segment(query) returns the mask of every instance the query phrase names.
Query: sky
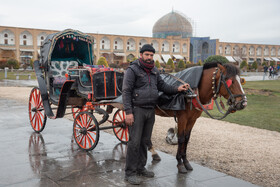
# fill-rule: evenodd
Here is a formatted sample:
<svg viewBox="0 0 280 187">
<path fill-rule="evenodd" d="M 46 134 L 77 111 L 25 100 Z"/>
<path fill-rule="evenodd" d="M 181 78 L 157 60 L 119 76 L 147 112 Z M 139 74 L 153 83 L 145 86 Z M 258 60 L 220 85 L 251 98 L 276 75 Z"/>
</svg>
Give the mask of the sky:
<svg viewBox="0 0 280 187">
<path fill-rule="evenodd" d="M 63 30 L 69 28 L 75 29 L 87 33 L 96 33 L 122 35 L 152 37 L 152 30 L 156 21 L 173 10 L 181 13 L 192 20 L 194 31 L 194 36 L 199 37 L 209 37 L 212 39 L 218 39 L 222 42 L 247 43 L 260 44 L 269 44 L 280 45 L 280 0 L 78 0 L 49 0 L 45 1 L 37 0 L 0 0 L 0 25 L 5 26 L 57 30 Z"/>
</svg>

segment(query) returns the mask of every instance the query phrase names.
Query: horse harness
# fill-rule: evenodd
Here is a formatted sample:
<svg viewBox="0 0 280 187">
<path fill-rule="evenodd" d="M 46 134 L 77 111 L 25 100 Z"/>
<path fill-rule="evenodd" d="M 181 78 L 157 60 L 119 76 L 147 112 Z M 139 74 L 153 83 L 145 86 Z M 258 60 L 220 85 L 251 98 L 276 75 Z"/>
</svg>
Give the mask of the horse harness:
<svg viewBox="0 0 280 187">
<path fill-rule="evenodd" d="M 232 83 L 232 79 L 230 79 L 226 80 L 226 77 L 221 70 L 217 67 L 216 67 L 214 73 L 213 71 L 212 84 L 212 88 L 214 96 L 213 98 L 218 109 L 224 116 L 217 118 L 213 117 L 201 103 L 199 99 L 199 94 L 197 94 L 196 98 L 197 102 L 201 108 L 207 115 L 213 119 L 217 119 L 220 120 L 224 118 L 229 114 L 232 112 L 237 110 L 236 105 L 234 105 L 235 102 L 237 97 L 242 97 L 242 98 L 246 95 L 244 94 L 232 94 L 232 93 L 229 88 L 230 87 Z M 230 106 L 226 112 L 227 113 L 222 112 L 222 111 L 219 106 L 219 105 L 216 100 L 219 94 L 220 89 L 221 87 L 221 83 L 223 83 L 226 89 L 229 94 L 230 95 L 228 101 L 227 99 L 227 104 Z M 178 81 L 184 84 L 188 84 L 187 83 L 175 76 L 167 73 L 164 73 L 172 77 Z M 216 87 L 216 77 L 219 70 L 220 70 L 220 76 L 218 81 L 218 85 Z M 157 106 L 161 112 L 162 111 L 167 117 L 172 117 L 169 115 L 164 111 L 157 105 Z M 220 104 L 223 109 L 225 109 L 223 102 L 220 99 Z M 176 111 L 174 111 L 174 112 L 174 119 L 177 124 Z M 193 91 L 190 87 L 189 89 L 193 92 Z M 192 106 L 192 101 L 191 103 L 191 108 Z"/>
</svg>

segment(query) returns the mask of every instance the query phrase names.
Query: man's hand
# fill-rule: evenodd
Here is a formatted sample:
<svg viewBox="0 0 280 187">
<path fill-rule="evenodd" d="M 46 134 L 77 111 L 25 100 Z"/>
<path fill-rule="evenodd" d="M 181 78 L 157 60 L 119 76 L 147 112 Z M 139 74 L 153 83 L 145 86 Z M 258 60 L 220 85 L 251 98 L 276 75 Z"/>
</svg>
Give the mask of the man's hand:
<svg viewBox="0 0 280 187">
<path fill-rule="evenodd" d="M 128 114 L 127 116 L 126 114 L 125 123 L 129 126 L 131 126 L 134 122 L 134 118 L 133 114 Z"/>
<path fill-rule="evenodd" d="M 180 85 L 178 88 L 178 92 L 185 91 L 187 91 L 190 87 L 190 85 L 188 84 L 183 84 L 185 85 Z"/>
</svg>

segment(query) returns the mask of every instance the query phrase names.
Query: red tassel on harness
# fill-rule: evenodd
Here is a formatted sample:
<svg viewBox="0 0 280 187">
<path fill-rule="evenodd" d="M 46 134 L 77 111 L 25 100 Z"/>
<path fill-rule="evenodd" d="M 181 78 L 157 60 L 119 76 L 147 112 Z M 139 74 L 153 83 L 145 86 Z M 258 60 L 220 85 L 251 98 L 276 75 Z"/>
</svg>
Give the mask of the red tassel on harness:
<svg viewBox="0 0 280 187">
<path fill-rule="evenodd" d="M 227 86 L 230 87 L 232 83 L 232 79 L 228 79 L 226 82 Z"/>
</svg>

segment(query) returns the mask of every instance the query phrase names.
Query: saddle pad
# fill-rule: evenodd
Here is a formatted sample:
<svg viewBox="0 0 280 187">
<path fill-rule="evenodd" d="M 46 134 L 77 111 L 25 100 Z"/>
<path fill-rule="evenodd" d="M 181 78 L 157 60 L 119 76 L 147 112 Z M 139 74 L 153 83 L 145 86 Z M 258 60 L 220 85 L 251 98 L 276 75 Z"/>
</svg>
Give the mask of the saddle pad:
<svg viewBox="0 0 280 187">
<path fill-rule="evenodd" d="M 188 68 L 175 74 L 174 76 L 182 80 L 190 85 L 192 89 L 194 89 L 198 87 L 203 70 L 203 67 L 201 66 L 197 66 L 189 68 Z M 161 74 L 162 79 L 167 83 L 167 84 L 172 85 L 178 86 L 182 84 L 182 83 L 170 76 L 167 75 L 169 74 Z"/>
<path fill-rule="evenodd" d="M 158 103 L 159 107 L 166 110 L 185 110 L 185 101 L 184 94 L 179 93 L 174 95 L 167 95 L 162 92 L 159 93 L 159 98 Z M 177 77 L 190 85 L 191 88 L 194 89 L 198 87 L 201 77 L 203 71 L 203 67 L 201 66 L 195 66 L 197 67 L 192 67 L 179 72 L 173 76 Z M 167 74 L 161 74 L 161 76 L 166 83 L 170 85 L 180 86 L 182 83 Z"/>
</svg>

